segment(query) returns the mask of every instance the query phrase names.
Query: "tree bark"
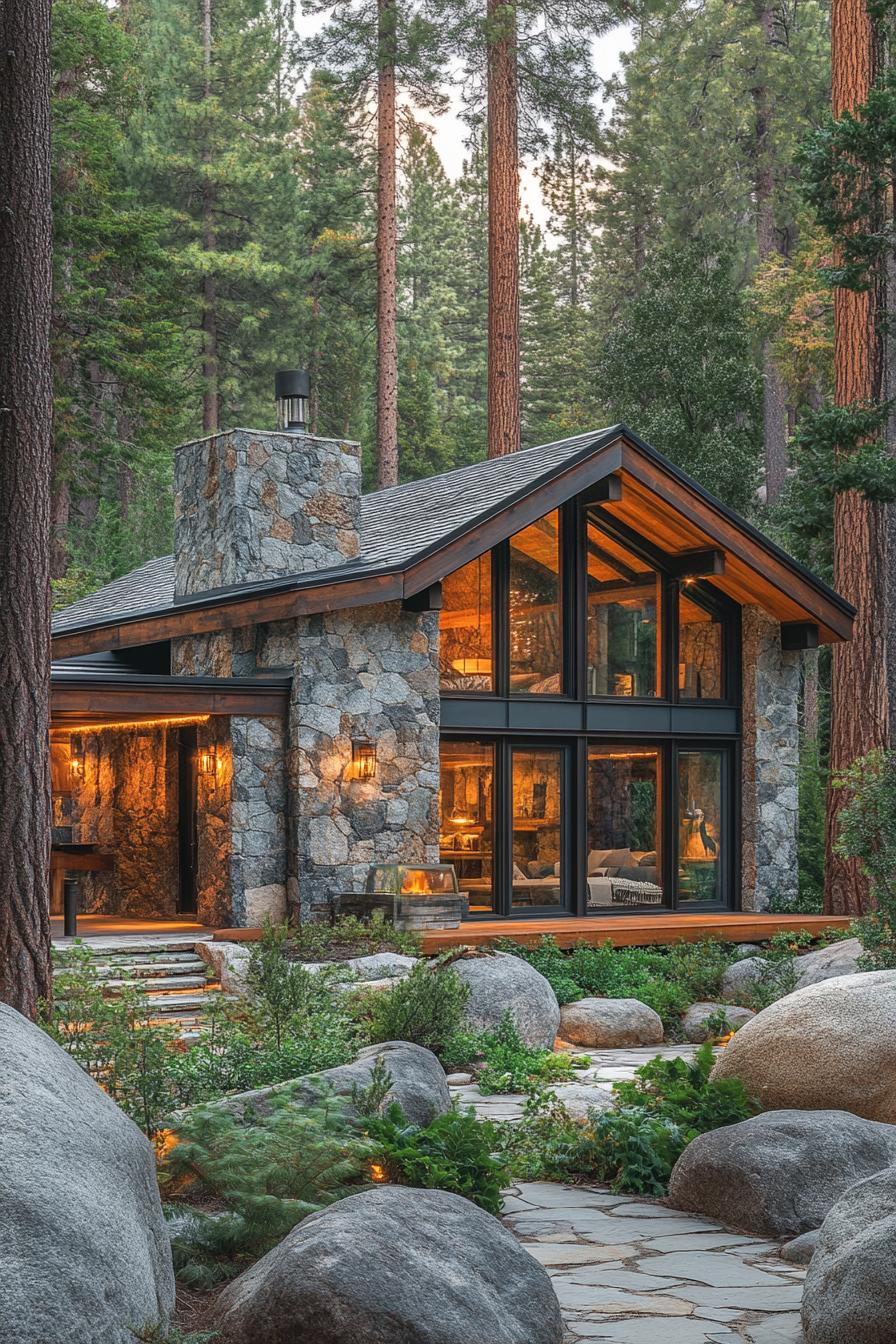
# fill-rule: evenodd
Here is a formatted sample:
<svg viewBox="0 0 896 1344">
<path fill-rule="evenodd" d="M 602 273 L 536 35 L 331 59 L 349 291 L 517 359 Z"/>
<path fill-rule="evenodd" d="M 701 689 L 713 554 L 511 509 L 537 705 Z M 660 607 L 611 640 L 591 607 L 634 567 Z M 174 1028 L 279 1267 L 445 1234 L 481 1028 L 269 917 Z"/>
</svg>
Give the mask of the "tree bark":
<svg viewBox="0 0 896 1344">
<path fill-rule="evenodd" d="M 399 475 L 398 440 L 397 265 L 396 183 L 397 179 L 396 85 L 395 52 L 397 15 L 394 0 L 378 0 L 378 61 L 377 143 L 378 165 L 377 192 L 378 203 L 376 248 L 377 266 L 377 486 L 382 489 L 397 484 Z"/>
<path fill-rule="evenodd" d="M 776 198 L 772 133 L 774 118 L 773 94 L 766 81 L 761 80 L 753 90 L 756 142 L 755 179 L 757 248 L 760 264 L 779 250 L 775 216 Z M 761 352 L 763 379 L 763 425 L 766 504 L 777 501 L 785 481 L 787 464 L 787 394 L 783 379 L 773 359 L 771 341 L 763 340 Z M 766 46 L 769 50 L 782 43 L 776 8 L 764 0 L 759 0 L 757 15 Z"/>
<path fill-rule="evenodd" d="M 206 273 L 202 283 L 203 375 L 203 431 L 211 433 L 217 432 L 219 425 L 219 353 L 217 307 L 217 282 L 213 275 Z M 205 253 L 212 253 L 217 250 L 214 214 L 215 192 L 208 171 L 203 176 L 201 196 L 202 247 Z M 206 100 L 211 97 L 213 36 L 212 23 L 212 0 L 202 0 L 203 93 Z M 205 128 L 206 144 L 203 150 L 203 162 L 208 170 L 214 160 L 208 140 L 209 130 Z"/>
<path fill-rule="evenodd" d="M 521 444 L 520 386 L 518 91 L 516 7 L 498 0 L 488 0 L 489 33 L 488 40 L 488 261 L 489 285 L 488 336 L 488 458 L 515 452 Z"/>
<path fill-rule="evenodd" d="M 33 1018 L 40 998 L 50 997 L 49 867 L 51 823 L 49 760 L 50 594 L 49 575 L 52 395 L 49 343 L 52 299 L 52 248 L 50 166 L 50 0 L 3 0 L 0 10 L 0 296 L 0 770 L 0 999 Z"/>
<path fill-rule="evenodd" d="M 871 749 L 887 747 L 889 733 L 885 641 L 887 542 L 886 510 L 853 491 L 837 494 L 834 507 L 834 586 L 858 608 L 852 642 L 833 645 L 832 669 L 830 761 L 832 776 Z M 838 288 L 834 294 L 835 346 L 835 395 L 838 406 L 869 402 L 880 396 L 883 361 L 877 317 L 878 287 L 874 284 L 862 293 Z M 834 0 L 832 7 L 832 108 L 835 118 L 864 105 L 877 73 L 876 37 L 864 0 Z M 854 914 L 870 908 L 870 887 L 857 862 L 842 859 L 833 851 L 839 832 L 839 815 L 845 800 L 842 790 L 829 787 L 826 811 L 826 854 L 825 913 Z"/>
</svg>

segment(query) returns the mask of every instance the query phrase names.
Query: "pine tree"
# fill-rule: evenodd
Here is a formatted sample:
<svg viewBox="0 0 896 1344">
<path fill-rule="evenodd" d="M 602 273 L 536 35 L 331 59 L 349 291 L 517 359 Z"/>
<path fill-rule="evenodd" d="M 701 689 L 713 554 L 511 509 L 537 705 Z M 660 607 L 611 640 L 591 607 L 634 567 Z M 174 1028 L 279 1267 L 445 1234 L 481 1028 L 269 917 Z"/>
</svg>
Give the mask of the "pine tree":
<svg viewBox="0 0 896 1344">
<path fill-rule="evenodd" d="M 329 21 L 313 47 L 313 59 L 341 76 L 351 97 L 375 97 L 377 126 L 377 200 L 376 233 L 377 303 L 376 482 L 381 489 L 396 484 L 398 477 L 397 210 L 398 100 L 403 95 L 420 108 L 436 112 L 445 106 L 440 87 L 445 50 L 439 28 L 411 10 L 402 0 L 337 0 L 336 6 L 318 5 L 330 11 Z"/>
<path fill-rule="evenodd" d="M 165 501 L 170 483 L 169 449 L 186 428 L 184 385 L 188 356 L 180 325 L 176 273 L 164 246 L 165 212 L 145 206 L 125 186 L 126 129 L 140 95 L 135 42 L 123 29 L 120 14 L 96 0 L 55 0 L 53 34 L 53 77 L 54 301 L 52 350 L 55 391 L 54 553 L 51 573 L 62 582 L 56 597 L 66 601 L 168 548 L 171 520 Z"/>
<path fill-rule="evenodd" d="M 135 181 L 146 198 L 172 213 L 168 245 L 176 263 L 183 292 L 183 320 L 201 369 L 196 390 L 203 428 L 211 432 L 224 422 L 270 419 L 270 372 L 284 360 L 296 266 L 297 194 L 288 141 L 294 122 L 283 42 L 285 26 L 277 6 L 264 0 L 203 0 L 198 10 L 184 0 L 153 0 L 133 21 L 151 97 L 135 130 Z"/>
<path fill-rule="evenodd" d="M 49 906 L 50 812 L 49 755 L 50 644 L 49 529 L 51 454 L 50 334 L 52 269 L 50 113 L 50 0 L 6 0 L 0 11 L 0 44 L 5 71 L 0 83 L 0 201 L 0 408 L 0 683 L 0 840 L 6 860 L 0 865 L 0 1000 L 35 1018 L 39 999 L 51 997 Z"/>
<path fill-rule="evenodd" d="M 641 291 L 616 321 L 600 352 L 596 369 L 596 389 L 612 420 L 622 420 L 733 507 L 748 512 L 753 499 L 761 454 L 761 381 L 751 353 L 745 306 L 735 287 L 730 256 L 707 252 L 698 244 L 679 247 L 670 244 L 659 250 L 640 272 Z"/>
</svg>

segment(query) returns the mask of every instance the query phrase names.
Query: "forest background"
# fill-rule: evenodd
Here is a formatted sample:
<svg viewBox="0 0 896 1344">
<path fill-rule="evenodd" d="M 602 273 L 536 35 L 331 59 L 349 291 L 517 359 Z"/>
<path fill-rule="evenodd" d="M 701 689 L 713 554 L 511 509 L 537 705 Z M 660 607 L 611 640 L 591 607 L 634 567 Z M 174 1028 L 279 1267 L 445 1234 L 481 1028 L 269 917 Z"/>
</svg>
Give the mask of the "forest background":
<svg viewBox="0 0 896 1344">
<path fill-rule="evenodd" d="M 274 369 L 307 366 L 312 379 L 311 430 L 361 440 L 367 486 L 384 479 L 377 420 L 378 230 L 384 0 L 343 0 L 302 14 L 282 0 L 57 0 L 53 3 L 54 385 L 53 582 L 60 606 L 171 548 L 171 469 L 174 444 L 221 426 L 274 427 Z M 824 576 L 832 576 L 833 446 L 800 429 L 822 417 L 833 392 L 833 244 L 813 213 L 811 146 L 828 132 L 830 93 L 830 7 L 818 0 L 630 0 L 559 0 L 549 8 L 514 5 L 520 158 L 529 188 L 520 223 L 520 441 L 526 447 L 622 420 Z M 397 173 L 395 314 L 397 475 L 408 480 L 485 457 L 488 439 L 488 175 L 500 148 L 489 142 L 485 116 L 487 74 L 503 7 L 442 0 L 411 8 L 390 0 Z M 803 891 L 813 901 L 823 882 L 826 664 L 807 660 L 801 818 Z M 448 177 L 433 135 L 449 105 L 466 136 L 462 170 Z M 613 42 L 626 49 L 609 79 L 595 69 L 593 41 Z"/>
</svg>

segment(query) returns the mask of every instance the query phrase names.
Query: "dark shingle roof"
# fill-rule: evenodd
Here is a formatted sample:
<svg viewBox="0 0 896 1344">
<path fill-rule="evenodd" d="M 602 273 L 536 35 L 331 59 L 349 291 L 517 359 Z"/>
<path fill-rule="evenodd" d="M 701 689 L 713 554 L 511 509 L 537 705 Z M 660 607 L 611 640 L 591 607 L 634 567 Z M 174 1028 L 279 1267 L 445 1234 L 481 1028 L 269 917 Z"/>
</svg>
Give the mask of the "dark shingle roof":
<svg viewBox="0 0 896 1344">
<path fill-rule="evenodd" d="M 616 427 L 528 449 L 366 495 L 361 502 L 361 552 L 355 560 L 331 570 L 297 576 L 294 586 L 311 586 L 330 579 L 405 569 L 418 558 L 496 511 L 580 455 L 599 449 L 619 434 Z M 174 556 L 156 558 L 54 614 L 53 633 L 59 634 L 162 609 L 174 605 Z M 290 583 L 286 578 L 271 581 L 278 586 Z M 250 584 L 245 591 L 270 585 Z"/>
</svg>

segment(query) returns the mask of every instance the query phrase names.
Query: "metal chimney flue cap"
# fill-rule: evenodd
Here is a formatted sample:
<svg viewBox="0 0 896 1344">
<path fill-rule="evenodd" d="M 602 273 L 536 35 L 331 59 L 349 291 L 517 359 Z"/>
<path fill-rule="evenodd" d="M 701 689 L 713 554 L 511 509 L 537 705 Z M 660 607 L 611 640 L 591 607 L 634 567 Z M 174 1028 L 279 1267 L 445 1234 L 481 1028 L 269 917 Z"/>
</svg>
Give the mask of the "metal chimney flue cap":
<svg viewBox="0 0 896 1344">
<path fill-rule="evenodd" d="M 307 399 L 310 395 L 310 376 L 307 370 L 294 369 L 276 371 L 274 380 L 275 396 L 277 400 L 284 400 L 288 398 L 302 398 Z"/>
</svg>

